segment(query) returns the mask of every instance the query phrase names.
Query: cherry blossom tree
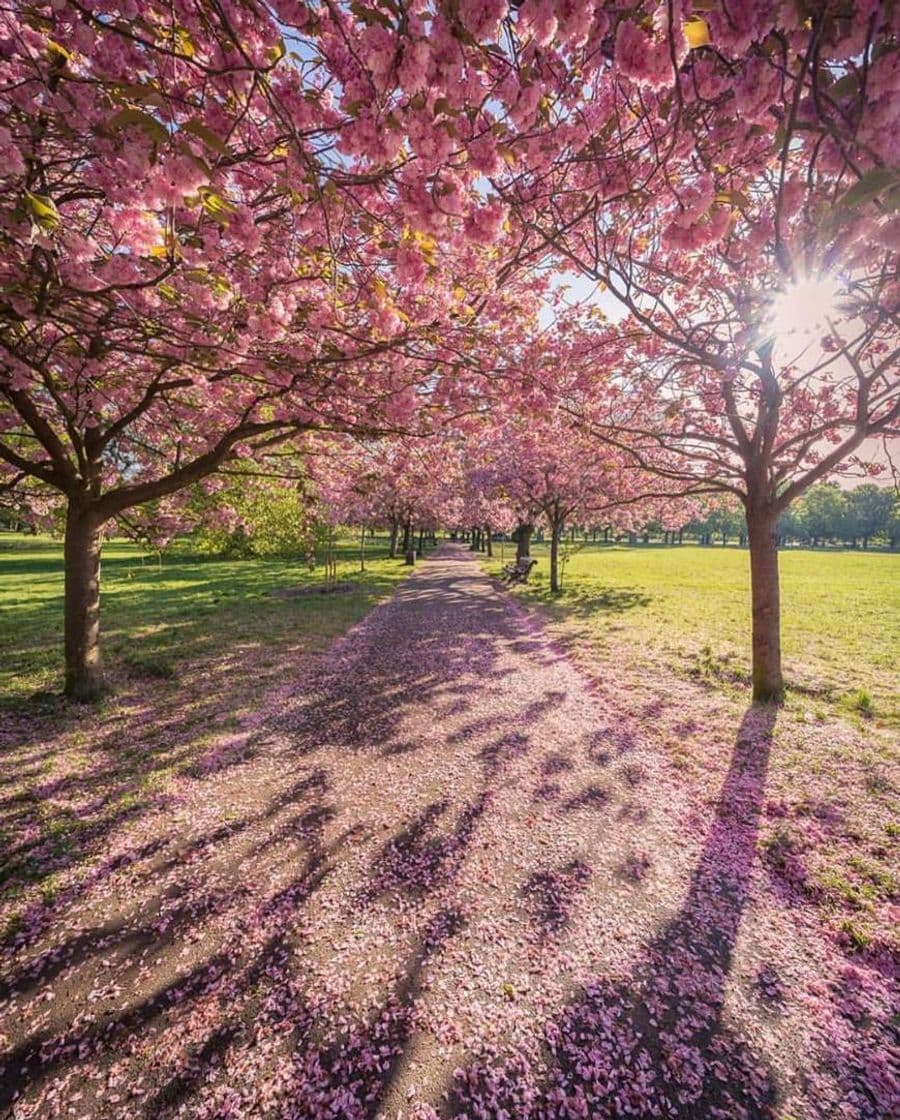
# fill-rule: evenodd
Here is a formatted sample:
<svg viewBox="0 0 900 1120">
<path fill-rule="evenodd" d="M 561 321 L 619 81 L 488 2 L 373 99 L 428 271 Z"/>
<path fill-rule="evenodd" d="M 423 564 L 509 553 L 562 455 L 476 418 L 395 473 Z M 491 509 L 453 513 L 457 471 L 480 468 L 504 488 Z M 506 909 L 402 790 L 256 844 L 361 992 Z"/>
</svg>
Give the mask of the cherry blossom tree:
<svg viewBox="0 0 900 1120">
<path fill-rule="evenodd" d="M 391 22 L 394 49 L 385 53 L 383 17 L 375 5 L 327 8 L 316 14 L 302 4 L 123 3 L 119 5 L 33 4 L 3 10 L 0 82 L 0 237 L 2 241 L 0 331 L 0 458 L 3 488 L 40 497 L 55 491 L 66 504 L 66 691 L 76 698 L 93 698 L 103 685 L 98 641 L 100 549 L 104 524 L 136 506 L 168 498 L 237 458 L 252 458 L 300 432 L 328 429 L 386 432 L 414 428 L 424 388 L 446 405 L 461 380 L 454 334 L 472 335 L 476 310 L 489 325 L 502 298 L 489 290 L 490 242 L 501 230 L 505 212 L 470 186 L 480 171 L 464 162 L 434 100 L 450 84 L 457 105 L 500 78 L 479 72 L 457 90 L 464 52 L 428 77 L 423 16 Z"/>
<path fill-rule="evenodd" d="M 783 691 L 776 527 L 778 518 L 807 487 L 838 470 L 865 467 L 867 440 L 896 433 L 900 422 L 900 301 L 897 142 L 898 8 L 868 0 L 842 6 L 751 3 L 642 6 L 612 28 L 604 49 L 618 76 L 584 107 L 600 127 L 586 144 L 560 104 L 556 154 L 542 167 L 533 166 L 523 138 L 512 145 L 515 174 L 496 183 L 521 237 L 518 263 L 548 254 L 597 284 L 628 316 L 596 351 L 597 366 L 621 371 L 621 392 L 612 404 L 604 388 L 591 410 L 595 431 L 672 481 L 701 482 L 737 497 L 744 506 L 750 545 L 753 633 L 753 692 L 756 699 L 779 698 Z"/>
<path fill-rule="evenodd" d="M 508 415 L 495 419 L 496 447 L 489 466 L 481 471 L 481 482 L 488 494 L 501 495 L 515 513 L 520 526 L 544 521 L 550 533 L 550 591 L 555 594 L 561 590 L 559 552 L 564 529 L 576 521 L 602 518 L 622 528 L 632 529 L 651 518 L 667 524 L 682 524 L 687 510 L 684 488 L 637 466 L 632 459 L 610 444 L 599 443 L 587 425 L 566 410 L 547 402 L 537 414 Z"/>
</svg>

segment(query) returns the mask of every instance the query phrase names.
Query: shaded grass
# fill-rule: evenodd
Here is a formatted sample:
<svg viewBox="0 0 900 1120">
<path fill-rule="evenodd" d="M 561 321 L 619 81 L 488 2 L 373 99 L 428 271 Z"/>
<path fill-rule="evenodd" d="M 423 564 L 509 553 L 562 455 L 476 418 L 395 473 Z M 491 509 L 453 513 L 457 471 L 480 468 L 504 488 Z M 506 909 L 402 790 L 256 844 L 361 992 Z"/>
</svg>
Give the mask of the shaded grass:
<svg viewBox="0 0 900 1120">
<path fill-rule="evenodd" d="M 359 573 L 358 540 L 339 545 L 338 579 L 354 583 L 353 591 L 337 595 L 304 595 L 288 599 L 271 598 L 271 590 L 322 583 L 322 568 L 310 572 L 304 560 L 222 560 L 189 554 L 183 548 L 159 560 L 129 542 L 115 540 L 105 543 L 102 564 L 101 625 L 105 667 L 113 681 L 123 676 L 175 680 L 188 664 L 232 649 L 265 647 L 265 657 L 272 658 L 287 644 L 318 650 L 364 615 L 408 570 L 401 560 L 389 560 L 386 537 L 367 542 L 366 573 Z M 63 573 L 61 545 L 46 538 L 28 538 L 6 533 L 0 534 L 0 707 L 20 708 L 29 697 L 59 690 L 62 682 Z"/>
<path fill-rule="evenodd" d="M 571 626 L 605 654 L 623 648 L 663 659 L 669 666 L 717 682 L 741 684 L 748 679 L 750 638 L 749 559 L 746 549 L 714 547 L 586 545 L 569 559 L 561 595 L 550 596 L 548 546 L 535 545 L 531 553 L 539 560 L 528 585 L 516 592 Z M 900 638 L 900 556 L 882 553 L 787 551 L 781 553 L 783 649 L 788 686 L 808 697 L 836 704 L 854 717 L 899 722 L 896 669 Z M 499 571 L 498 559 L 488 566 Z"/>
</svg>

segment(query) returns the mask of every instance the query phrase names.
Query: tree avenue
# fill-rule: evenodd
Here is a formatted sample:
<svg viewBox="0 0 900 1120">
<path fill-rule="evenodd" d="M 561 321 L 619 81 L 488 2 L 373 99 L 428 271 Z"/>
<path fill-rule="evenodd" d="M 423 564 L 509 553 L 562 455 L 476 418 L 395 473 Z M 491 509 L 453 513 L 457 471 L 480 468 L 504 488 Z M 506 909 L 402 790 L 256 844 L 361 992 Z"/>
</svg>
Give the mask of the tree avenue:
<svg viewBox="0 0 900 1120">
<path fill-rule="evenodd" d="M 272 451 L 288 443 L 336 511 L 410 533 L 410 526 L 549 519 L 553 542 L 569 518 L 633 506 L 658 519 L 694 496 L 723 491 L 742 502 L 750 545 L 755 699 L 782 695 L 776 523 L 811 485 L 847 467 L 867 471 L 867 441 L 900 428 L 900 323 L 897 39 L 900 7 L 892 3 L 574 3 L 569 0 L 323 3 L 151 2 L 22 4 L 0 12 L 0 487 L 37 509 L 66 504 L 66 693 L 89 700 L 103 689 L 99 639 L 100 546 L 105 525 L 137 508 L 178 514 L 180 497 L 236 460 L 270 472 Z M 559 276 L 587 278 L 605 294 L 571 313 L 560 286 Z"/>
</svg>

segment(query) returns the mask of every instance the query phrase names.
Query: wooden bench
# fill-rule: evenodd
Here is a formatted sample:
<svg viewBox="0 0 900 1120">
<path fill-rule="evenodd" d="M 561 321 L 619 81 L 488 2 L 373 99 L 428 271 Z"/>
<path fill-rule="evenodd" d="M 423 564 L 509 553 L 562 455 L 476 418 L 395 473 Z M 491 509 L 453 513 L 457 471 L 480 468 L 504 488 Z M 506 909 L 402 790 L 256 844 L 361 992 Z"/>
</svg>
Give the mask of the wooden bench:
<svg viewBox="0 0 900 1120">
<path fill-rule="evenodd" d="M 527 582 L 531 570 L 537 564 L 537 560 L 529 557 L 520 557 L 515 564 L 508 564 L 504 566 L 501 580 L 509 584 L 522 583 Z"/>
</svg>

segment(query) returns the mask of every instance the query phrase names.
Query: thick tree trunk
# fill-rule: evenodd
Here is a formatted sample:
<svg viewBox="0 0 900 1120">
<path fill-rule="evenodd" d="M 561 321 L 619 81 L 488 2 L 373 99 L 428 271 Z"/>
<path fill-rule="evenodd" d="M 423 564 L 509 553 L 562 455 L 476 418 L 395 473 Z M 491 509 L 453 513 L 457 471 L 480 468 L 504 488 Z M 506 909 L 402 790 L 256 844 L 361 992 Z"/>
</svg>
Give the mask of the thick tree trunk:
<svg viewBox="0 0 900 1120">
<path fill-rule="evenodd" d="M 766 511 L 748 509 L 747 516 L 751 577 L 752 624 L 752 677 L 753 697 L 755 701 L 782 700 L 784 691 L 781 658 L 780 603 L 776 518 Z"/>
<path fill-rule="evenodd" d="M 65 562 L 65 694 L 71 698 L 83 702 L 95 701 L 103 692 L 103 677 L 99 639 L 100 635 L 99 598 L 102 523 L 92 511 L 71 502 L 67 511 L 64 552 Z"/>
<path fill-rule="evenodd" d="M 396 558 L 398 546 L 399 526 L 399 522 L 395 519 L 390 522 L 390 533 L 389 558 Z"/>
<path fill-rule="evenodd" d="M 486 553 L 488 558 L 493 558 L 491 526 L 486 526 L 485 533 L 485 539 Z"/>
<path fill-rule="evenodd" d="M 516 560 L 530 557 L 530 544 L 534 526 L 529 523 L 522 523 L 517 526 L 515 537 L 516 539 Z"/>
</svg>

